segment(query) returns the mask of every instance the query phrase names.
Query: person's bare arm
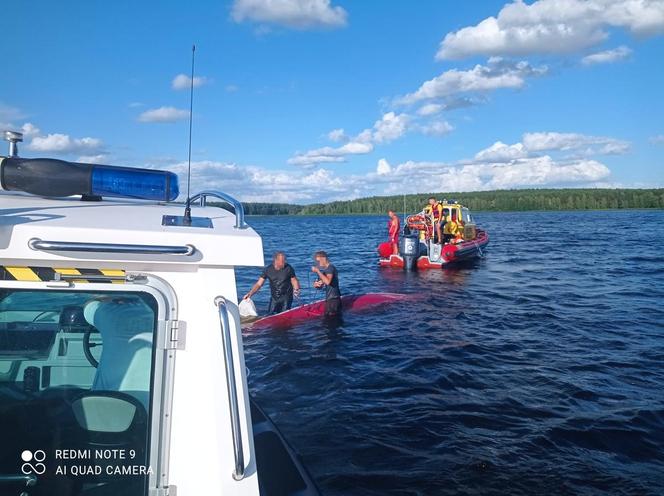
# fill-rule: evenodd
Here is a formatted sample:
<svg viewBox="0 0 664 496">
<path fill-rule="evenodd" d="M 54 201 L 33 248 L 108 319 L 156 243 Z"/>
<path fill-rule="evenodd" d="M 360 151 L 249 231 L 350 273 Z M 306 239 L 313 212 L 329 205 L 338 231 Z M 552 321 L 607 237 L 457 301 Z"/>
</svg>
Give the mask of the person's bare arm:
<svg viewBox="0 0 664 496">
<path fill-rule="evenodd" d="M 291 279 L 291 283 L 293 287 L 294 293 L 295 297 L 299 296 L 299 295 L 301 288 L 299 281 L 297 278 L 298 277 L 293 276 Z"/>
<path fill-rule="evenodd" d="M 255 284 L 254 284 L 250 290 L 243 298 L 243 299 L 247 299 L 252 297 L 263 285 L 265 281 L 265 278 L 261 277 L 259 277 Z"/>
<path fill-rule="evenodd" d="M 326 285 L 330 285 L 332 281 L 333 275 L 331 274 L 324 274 L 319 268 L 314 266 L 313 268 L 312 266 L 312 271 L 317 274 L 321 281 Z"/>
</svg>

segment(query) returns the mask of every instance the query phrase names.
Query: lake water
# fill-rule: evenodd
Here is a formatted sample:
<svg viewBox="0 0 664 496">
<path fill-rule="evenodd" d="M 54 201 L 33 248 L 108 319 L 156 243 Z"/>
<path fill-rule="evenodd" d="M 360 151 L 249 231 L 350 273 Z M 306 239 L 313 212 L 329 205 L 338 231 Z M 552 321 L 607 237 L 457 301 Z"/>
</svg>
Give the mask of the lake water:
<svg viewBox="0 0 664 496">
<path fill-rule="evenodd" d="M 338 269 L 343 294 L 382 291 L 424 294 L 423 301 L 395 305 L 370 314 L 347 314 L 338 329 L 316 321 L 284 331 L 244 332 L 245 348 L 251 392 L 298 451 L 325 495 L 596 495 L 664 495 L 664 211 L 593 211 L 583 212 L 476 213 L 478 224 L 489 231 L 491 242 L 484 259 L 459 268 L 415 273 L 376 268 L 375 246 L 386 237 L 386 217 L 253 217 L 248 221 L 263 237 L 267 256 L 275 249 L 284 249 L 305 287 L 310 281 L 311 254 L 318 249 L 327 250 Z M 238 270 L 238 290 L 244 295 L 259 273 L 257 269 Z M 265 287 L 254 300 L 265 309 L 269 291 Z M 317 296 L 310 289 L 304 299 Z"/>
</svg>

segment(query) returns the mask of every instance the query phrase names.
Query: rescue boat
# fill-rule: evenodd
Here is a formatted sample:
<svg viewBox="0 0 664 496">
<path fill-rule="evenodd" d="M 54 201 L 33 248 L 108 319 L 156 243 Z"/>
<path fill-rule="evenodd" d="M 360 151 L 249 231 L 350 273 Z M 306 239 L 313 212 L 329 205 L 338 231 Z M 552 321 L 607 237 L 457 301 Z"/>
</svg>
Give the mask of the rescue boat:
<svg viewBox="0 0 664 496">
<path fill-rule="evenodd" d="M 178 197 L 178 177 L 169 172 L 18 157 L 19 133 L 6 132 L 11 152 L 0 160 L 0 470 L 0 494 L 39 496 L 163 496 L 218 494 L 234 496 L 318 495 L 318 489 L 299 459 L 267 415 L 252 400 L 248 390 L 234 270 L 235 266 L 264 266 L 262 238 L 245 223 L 243 205 L 223 191 L 204 191 L 193 196 L 187 210 L 171 201 Z M 231 204 L 234 212 L 205 205 L 210 197 Z"/>
<path fill-rule="evenodd" d="M 469 209 L 455 201 L 442 201 L 443 213 L 447 226 L 453 226 L 452 231 L 444 233 L 444 243 L 439 243 L 435 241 L 433 220 L 429 215 L 422 213 L 415 214 L 408 217 L 398 244 L 398 254 L 394 254 L 390 243 L 382 243 L 378 246 L 379 260 L 379 267 L 413 270 L 439 269 L 443 267 L 483 256 L 485 249 L 489 242 L 489 234 L 484 230 L 477 228 Z"/>
</svg>

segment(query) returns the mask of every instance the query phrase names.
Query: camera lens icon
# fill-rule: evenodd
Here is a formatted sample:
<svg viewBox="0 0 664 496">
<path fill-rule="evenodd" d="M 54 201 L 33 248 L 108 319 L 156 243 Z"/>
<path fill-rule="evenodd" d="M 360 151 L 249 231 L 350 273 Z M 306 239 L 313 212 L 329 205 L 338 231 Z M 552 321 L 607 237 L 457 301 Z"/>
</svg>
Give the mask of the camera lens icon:
<svg viewBox="0 0 664 496">
<path fill-rule="evenodd" d="M 46 467 L 44 463 L 42 463 L 46 458 L 46 453 L 42 450 L 36 450 L 33 452 L 30 450 L 24 450 L 21 454 L 21 459 L 24 463 L 21 467 L 22 472 L 27 475 L 33 473 L 40 475 L 46 472 Z"/>
</svg>

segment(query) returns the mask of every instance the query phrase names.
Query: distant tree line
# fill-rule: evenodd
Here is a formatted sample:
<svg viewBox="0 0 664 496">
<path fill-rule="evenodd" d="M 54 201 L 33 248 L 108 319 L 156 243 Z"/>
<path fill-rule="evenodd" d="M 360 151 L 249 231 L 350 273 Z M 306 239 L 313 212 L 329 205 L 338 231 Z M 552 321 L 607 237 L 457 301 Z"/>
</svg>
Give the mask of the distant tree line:
<svg viewBox="0 0 664 496">
<path fill-rule="evenodd" d="M 248 215 L 295 215 L 300 213 L 304 206 L 299 205 L 280 203 L 244 203 L 245 209 L 245 213 Z"/>
<path fill-rule="evenodd" d="M 475 211 L 518 211 L 541 210 L 576 210 L 649 208 L 664 209 L 664 189 L 524 189 L 522 190 L 504 190 L 458 193 L 444 193 L 414 194 L 405 196 L 405 213 L 417 212 L 421 210 L 430 196 L 440 199 L 455 200 Z M 376 196 L 352 200 L 303 205 L 272 203 L 245 203 L 245 212 L 249 215 L 298 215 L 365 214 L 382 214 L 391 209 L 400 212 L 404 211 L 404 196 Z"/>
<path fill-rule="evenodd" d="M 304 207 L 300 205 L 280 203 L 271 203 L 261 202 L 259 203 L 248 202 L 243 203 L 246 215 L 296 215 L 300 213 Z M 216 202 L 207 202 L 208 205 L 221 207 L 233 211 L 233 208 L 229 204 Z"/>
</svg>

